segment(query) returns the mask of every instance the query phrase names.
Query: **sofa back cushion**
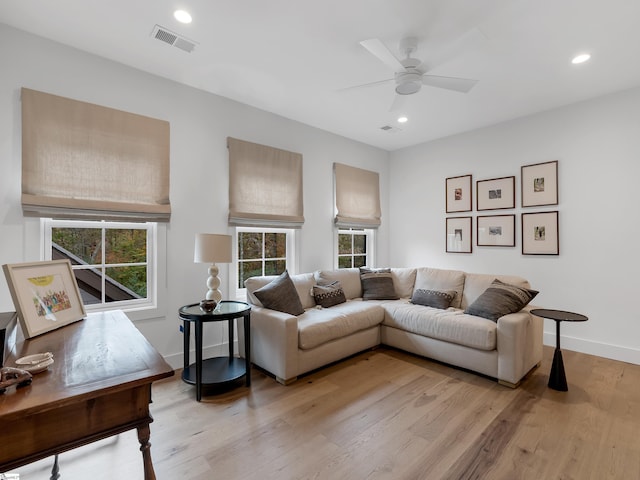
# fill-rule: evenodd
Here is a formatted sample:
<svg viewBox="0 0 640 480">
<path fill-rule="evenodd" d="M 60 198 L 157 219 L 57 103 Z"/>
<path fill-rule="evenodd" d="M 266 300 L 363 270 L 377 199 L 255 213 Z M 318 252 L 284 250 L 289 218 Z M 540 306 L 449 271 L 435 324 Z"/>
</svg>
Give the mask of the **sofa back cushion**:
<svg viewBox="0 0 640 480">
<path fill-rule="evenodd" d="M 289 275 L 294 285 L 303 308 L 306 309 L 315 307 L 315 301 L 312 295 L 312 289 L 315 282 L 313 273 L 303 273 L 305 274 Z M 248 302 L 255 305 L 264 306 L 254 294 L 256 290 L 268 284 L 279 276 L 257 276 L 248 278 L 244 283 L 246 288 Z"/>
<path fill-rule="evenodd" d="M 462 299 L 462 303 L 460 308 L 466 309 L 486 290 L 490 287 L 492 282 L 496 279 L 500 280 L 501 282 L 527 289 L 530 289 L 530 285 L 528 281 L 522 277 L 509 275 L 501 275 L 483 274 L 467 273 L 464 287 L 464 291 Z"/>
<path fill-rule="evenodd" d="M 465 281 L 465 272 L 454 270 L 444 270 L 424 267 L 416 269 L 415 289 L 443 291 L 455 291 L 456 294 L 451 303 L 451 307 L 461 308 L 463 292 L 466 288 Z"/>
<path fill-rule="evenodd" d="M 390 268 L 395 290 L 398 296 L 402 298 L 410 298 L 412 295 L 416 278 L 416 268 Z"/>
<path fill-rule="evenodd" d="M 362 289 L 360 277 L 360 272 L 358 268 L 345 268 L 347 269 L 327 270 L 316 271 L 314 275 L 316 283 L 326 285 L 339 280 L 347 300 L 362 297 Z"/>
</svg>

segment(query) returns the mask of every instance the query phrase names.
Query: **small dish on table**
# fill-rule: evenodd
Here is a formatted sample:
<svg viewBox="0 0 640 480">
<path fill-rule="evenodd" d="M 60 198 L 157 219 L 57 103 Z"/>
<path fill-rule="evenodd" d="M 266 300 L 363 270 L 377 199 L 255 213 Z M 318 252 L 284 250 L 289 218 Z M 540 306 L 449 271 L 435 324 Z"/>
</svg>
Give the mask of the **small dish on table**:
<svg viewBox="0 0 640 480">
<path fill-rule="evenodd" d="M 48 369 L 49 366 L 54 363 L 52 352 L 46 352 L 26 356 L 20 358 L 15 361 L 16 367 L 34 374 L 40 373 Z"/>
</svg>

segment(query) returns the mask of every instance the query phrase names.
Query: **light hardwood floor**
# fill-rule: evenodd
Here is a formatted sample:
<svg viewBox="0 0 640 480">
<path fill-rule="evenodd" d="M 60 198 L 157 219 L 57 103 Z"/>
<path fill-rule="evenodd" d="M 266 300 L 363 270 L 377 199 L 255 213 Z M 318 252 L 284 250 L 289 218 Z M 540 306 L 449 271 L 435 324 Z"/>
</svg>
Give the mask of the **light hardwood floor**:
<svg viewBox="0 0 640 480">
<path fill-rule="evenodd" d="M 381 346 L 313 373 L 286 387 L 254 368 L 251 390 L 242 386 L 228 393 L 205 397 L 197 404 L 194 387 L 182 383 L 179 375 L 154 385 L 153 422 L 151 426 L 152 455 L 158 480 L 265 479 L 456 479 L 576 479 L 640 479 L 640 366 L 563 350 L 570 392 L 562 393 L 546 388 L 553 350 L 545 346 L 543 363 L 514 391 L 486 378 Z M 72 451 L 60 456 L 61 480 L 142 479 L 142 461 L 134 431 Z M 52 461 L 47 459 L 19 469 L 21 480 L 48 479 Z"/>
</svg>

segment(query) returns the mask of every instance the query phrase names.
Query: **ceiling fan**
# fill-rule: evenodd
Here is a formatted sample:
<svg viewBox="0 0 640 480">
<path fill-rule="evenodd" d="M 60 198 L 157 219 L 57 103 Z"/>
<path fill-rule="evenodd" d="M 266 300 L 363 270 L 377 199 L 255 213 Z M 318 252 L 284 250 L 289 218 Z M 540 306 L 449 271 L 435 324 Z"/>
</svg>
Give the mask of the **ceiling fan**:
<svg viewBox="0 0 640 480">
<path fill-rule="evenodd" d="M 418 42 L 416 37 L 410 37 L 400 40 L 400 51 L 405 54 L 405 58 L 400 60 L 378 39 L 372 39 L 361 41 L 361 45 L 395 72 L 394 78 L 359 86 L 354 88 L 396 81 L 395 92 L 402 96 L 418 93 L 423 85 L 467 93 L 475 86 L 477 80 L 463 78 L 429 75 L 422 61 L 411 56 L 416 52 Z"/>
</svg>

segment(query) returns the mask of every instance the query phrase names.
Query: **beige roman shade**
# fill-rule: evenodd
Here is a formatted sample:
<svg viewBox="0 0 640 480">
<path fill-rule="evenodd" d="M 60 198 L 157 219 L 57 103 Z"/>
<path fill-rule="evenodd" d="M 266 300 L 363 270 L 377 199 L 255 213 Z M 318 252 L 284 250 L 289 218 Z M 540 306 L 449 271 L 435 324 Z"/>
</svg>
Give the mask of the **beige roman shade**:
<svg viewBox="0 0 640 480">
<path fill-rule="evenodd" d="M 140 221 L 169 221 L 171 211 L 169 195 L 169 126 L 168 122 L 23 88 L 22 93 L 22 207 L 25 215 L 56 218 L 97 219 Z"/>
<path fill-rule="evenodd" d="M 337 212 L 335 222 L 337 226 L 348 228 L 375 228 L 381 225 L 381 217 L 379 183 L 379 173 L 338 163 L 334 163 L 335 187 L 335 200 Z"/>
<path fill-rule="evenodd" d="M 303 201 L 302 154 L 295 153 L 228 137 L 229 163 L 229 224 L 234 225 L 274 226 L 287 227 L 301 227 L 304 222 Z"/>
</svg>

